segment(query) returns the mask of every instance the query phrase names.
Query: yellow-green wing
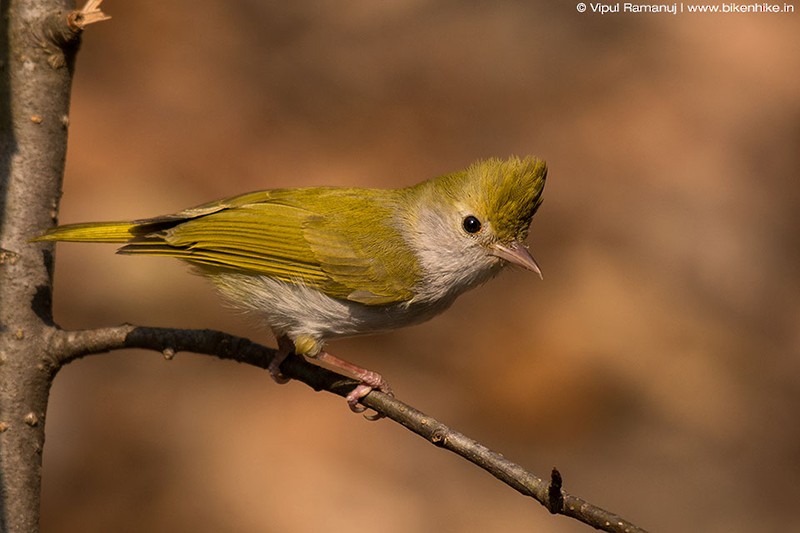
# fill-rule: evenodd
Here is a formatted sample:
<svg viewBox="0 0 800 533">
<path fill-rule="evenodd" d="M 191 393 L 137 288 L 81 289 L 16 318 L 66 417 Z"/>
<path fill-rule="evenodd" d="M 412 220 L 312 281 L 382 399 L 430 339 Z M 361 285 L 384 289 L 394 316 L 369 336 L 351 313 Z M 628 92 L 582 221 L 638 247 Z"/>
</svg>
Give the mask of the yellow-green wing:
<svg viewBox="0 0 800 533">
<path fill-rule="evenodd" d="M 324 270 L 335 282 L 348 288 L 347 299 L 373 305 L 393 303 L 410 300 L 414 294 L 415 285 L 421 278 L 419 263 L 403 236 L 399 221 L 396 191 L 369 189 L 329 189 L 326 193 L 317 195 L 306 202 L 314 205 L 315 215 L 308 218 L 304 226 L 304 237 Z"/>
<path fill-rule="evenodd" d="M 136 231 L 140 236 L 121 249 L 120 253 L 174 256 L 210 270 L 217 269 L 241 271 L 264 275 L 291 283 L 300 283 L 320 289 L 328 295 L 374 305 L 404 301 L 412 298 L 417 264 L 401 266 L 398 256 L 409 253 L 402 249 L 406 243 L 392 225 L 387 191 L 321 188 L 264 191 L 192 208 L 176 214 L 136 222 Z"/>
</svg>

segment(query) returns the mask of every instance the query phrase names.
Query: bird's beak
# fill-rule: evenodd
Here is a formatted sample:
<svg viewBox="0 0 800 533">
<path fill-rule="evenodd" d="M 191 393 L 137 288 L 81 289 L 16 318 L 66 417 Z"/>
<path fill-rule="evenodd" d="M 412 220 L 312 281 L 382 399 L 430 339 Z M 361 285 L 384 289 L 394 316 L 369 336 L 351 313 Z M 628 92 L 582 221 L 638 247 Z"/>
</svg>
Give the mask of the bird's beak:
<svg viewBox="0 0 800 533">
<path fill-rule="evenodd" d="M 509 244 L 497 243 L 492 244 L 490 254 L 503 259 L 509 262 L 520 266 L 536 273 L 543 279 L 541 270 L 526 246 L 516 241 Z"/>
</svg>

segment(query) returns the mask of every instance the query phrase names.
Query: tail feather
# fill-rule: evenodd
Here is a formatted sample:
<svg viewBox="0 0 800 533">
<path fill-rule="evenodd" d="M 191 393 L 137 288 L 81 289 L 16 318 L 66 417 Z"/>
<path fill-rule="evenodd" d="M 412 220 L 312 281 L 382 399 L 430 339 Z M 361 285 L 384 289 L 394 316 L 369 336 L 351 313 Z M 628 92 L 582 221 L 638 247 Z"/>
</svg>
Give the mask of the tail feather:
<svg viewBox="0 0 800 533">
<path fill-rule="evenodd" d="M 136 230 L 139 225 L 129 221 L 121 221 L 119 222 L 85 223 L 65 225 L 50 229 L 42 235 L 31 240 L 34 241 L 59 241 L 82 242 L 115 243 L 125 243 L 140 235 Z"/>
</svg>

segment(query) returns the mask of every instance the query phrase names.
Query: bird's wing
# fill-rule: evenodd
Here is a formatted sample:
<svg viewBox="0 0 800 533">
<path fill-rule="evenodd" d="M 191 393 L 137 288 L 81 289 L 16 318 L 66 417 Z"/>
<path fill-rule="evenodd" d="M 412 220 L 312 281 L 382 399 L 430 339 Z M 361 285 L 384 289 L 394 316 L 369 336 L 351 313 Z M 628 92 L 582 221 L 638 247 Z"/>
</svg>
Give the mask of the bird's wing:
<svg viewBox="0 0 800 533">
<path fill-rule="evenodd" d="M 336 194 L 335 200 L 317 206 L 315 215 L 308 218 L 304 227 L 304 237 L 326 273 L 339 284 L 348 290 L 347 299 L 371 305 L 391 304 L 410 300 L 414 295 L 414 288 L 420 277 L 418 262 L 398 228 L 396 208 L 385 190 L 363 190 L 343 192 L 334 190 Z M 327 209 L 324 205 L 335 205 L 336 209 Z"/>
<path fill-rule="evenodd" d="M 170 256 L 182 259 L 208 270 L 220 269 L 264 275 L 289 283 L 302 284 L 319 289 L 329 296 L 375 305 L 405 301 L 413 296 L 406 278 L 394 279 L 398 269 L 386 263 L 397 259 L 391 248 L 370 244 L 376 239 L 358 231 L 361 226 L 369 232 L 376 227 L 377 219 L 385 215 L 380 208 L 364 202 L 365 195 L 345 194 L 336 189 L 298 189 L 264 191 L 192 208 L 173 215 L 137 221 L 140 236 L 121 249 L 120 253 Z M 360 222 L 365 215 L 367 219 L 366 226 Z"/>
</svg>

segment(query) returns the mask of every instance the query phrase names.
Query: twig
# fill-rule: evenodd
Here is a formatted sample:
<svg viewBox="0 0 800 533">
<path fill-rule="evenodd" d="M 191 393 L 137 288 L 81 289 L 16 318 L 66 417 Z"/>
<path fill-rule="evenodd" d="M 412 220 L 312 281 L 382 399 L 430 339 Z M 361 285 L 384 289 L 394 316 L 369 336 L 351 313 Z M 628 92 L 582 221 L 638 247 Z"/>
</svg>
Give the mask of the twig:
<svg viewBox="0 0 800 533">
<path fill-rule="evenodd" d="M 103 12 L 100 8 L 103 0 L 87 0 L 86 4 L 79 10 L 74 10 L 69 13 L 67 18 L 68 24 L 77 30 L 83 30 L 87 25 L 107 20 L 111 18 Z"/>
<path fill-rule="evenodd" d="M 69 61 L 73 60 L 74 52 L 80 43 L 80 39 L 84 29 L 91 24 L 107 20 L 111 18 L 100 10 L 101 0 L 88 0 L 82 8 L 65 12 L 59 9 L 47 13 L 41 22 L 40 26 L 35 27 L 33 32 L 39 45 L 47 52 L 47 61 L 53 69 L 58 69 L 67 65 Z M 65 54 L 69 49 L 73 49 L 71 54 Z"/>
<path fill-rule="evenodd" d="M 393 397 L 377 391 L 373 391 L 361 400 L 364 405 L 393 420 L 437 446 L 451 451 L 473 463 L 524 495 L 532 497 L 554 514 L 560 514 L 574 518 L 599 530 L 618 533 L 647 533 L 644 529 L 563 490 L 561 474 L 554 468 L 548 483 L 490 449 Z M 171 359 L 178 351 L 188 351 L 216 356 L 265 369 L 277 351 L 245 339 L 214 330 L 195 330 L 143 327 L 124 325 L 118 327 L 73 331 L 58 331 L 53 337 L 53 353 L 57 354 L 52 370 L 83 356 L 127 348 L 142 348 L 158 351 Z M 353 380 L 312 364 L 297 356 L 292 356 L 282 364 L 281 371 L 284 375 L 303 382 L 318 391 L 323 390 L 345 397 L 356 384 Z"/>
</svg>

